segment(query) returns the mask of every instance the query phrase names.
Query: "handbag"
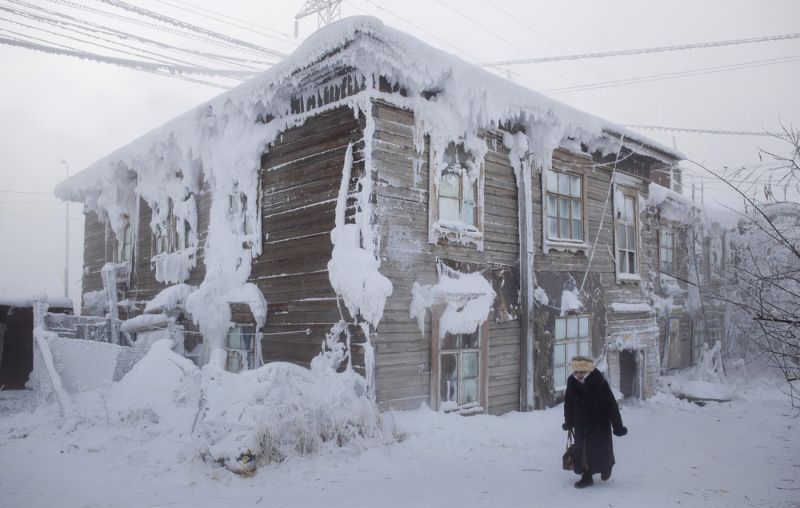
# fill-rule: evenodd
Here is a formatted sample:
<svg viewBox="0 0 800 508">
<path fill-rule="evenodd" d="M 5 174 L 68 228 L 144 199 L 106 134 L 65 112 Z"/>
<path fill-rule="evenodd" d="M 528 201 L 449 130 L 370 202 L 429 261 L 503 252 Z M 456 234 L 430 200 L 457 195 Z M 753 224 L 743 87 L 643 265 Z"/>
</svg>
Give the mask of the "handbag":
<svg viewBox="0 0 800 508">
<path fill-rule="evenodd" d="M 572 429 L 570 429 L 568 433 L 567 440 L 566 449 L 562 457 L 562 468 L 565 470 L 574 470 L 574 457 L 573 453 L 575 445 L 574 442 Z"/>
</svg>

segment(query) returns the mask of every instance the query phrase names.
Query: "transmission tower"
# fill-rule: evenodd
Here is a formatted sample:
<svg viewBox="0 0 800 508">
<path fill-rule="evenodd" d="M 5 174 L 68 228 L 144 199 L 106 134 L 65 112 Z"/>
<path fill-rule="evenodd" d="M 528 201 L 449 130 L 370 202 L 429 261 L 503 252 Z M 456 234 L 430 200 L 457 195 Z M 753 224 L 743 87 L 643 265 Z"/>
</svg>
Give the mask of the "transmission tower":
<svg viewBox="0 0 800 508">
<path fill-rule="evenodd" d="M 295 37 L 297 37 L 299 32 L 299 19 L 306 17 L 317 12 L 318 28 L 326 26 L 339 19 L 341 15 L 341 4 L 343 0 L 307 0 L 303 6 L 295 16 Z"/>
</svg>

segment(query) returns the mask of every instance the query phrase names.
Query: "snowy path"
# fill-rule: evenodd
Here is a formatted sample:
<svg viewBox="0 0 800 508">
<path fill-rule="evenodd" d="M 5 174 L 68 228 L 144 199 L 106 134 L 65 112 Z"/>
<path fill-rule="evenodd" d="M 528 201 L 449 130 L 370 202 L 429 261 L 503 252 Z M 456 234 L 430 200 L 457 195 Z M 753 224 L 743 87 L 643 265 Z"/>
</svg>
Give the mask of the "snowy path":
<svg viewBox="0 0 800 508">
<path fill-rule="evenodd" d="M 408 434 L 404 442 L 359 453 L 343 450 L 308 458 L 293 458 L 281 465 L 264 467 L 253 478 L 242 478 L 208 465 L 194 455 L 188 439 L 148 438 L 147 429 L 79 425 L 69 433 L 66 425 L 59 428 L 52 413 L 15 412 L 28 406 L 15 395 L 0 391 L 0 504 L 4 507 L 207 507 L 254 506 L 282 507 L 335 506 L 362 507 L 515 507 L 602 506 L 618 507 L 665 506 L 700 507 L 800 507 L 800 433 L 787 400 L 778 393 L 700 408 L 662 394 L 639 406 L 625 406 L 622 413 L 630 435 L 615 441 L 617 464 L 611 480 L 580 491 L 571 487 L 577 476 L 558 469 L 565 435 L 560 429 L 560 408 L 526 414 L 513 413 L 500 418 L 480 416 L 466 418 L 422 411 L 385 415 Z"/>
</svg>

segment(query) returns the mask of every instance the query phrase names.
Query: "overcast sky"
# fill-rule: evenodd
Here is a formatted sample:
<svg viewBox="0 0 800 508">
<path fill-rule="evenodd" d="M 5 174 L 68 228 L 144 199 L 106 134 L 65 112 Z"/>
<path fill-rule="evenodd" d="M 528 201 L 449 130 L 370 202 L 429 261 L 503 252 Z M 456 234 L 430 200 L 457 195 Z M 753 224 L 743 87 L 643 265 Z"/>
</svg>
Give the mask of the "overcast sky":
<svg viewBox="0 0 800 508">
<path fill-rule="evenodd" d="M 146 132 L 224 90 L 111 65 L 0 45 L 0 204 L 0 298 L 24 296 L 42 292 L 62 297 L 65 253 L 65 205 L 51 196 L 53 187 L 64 178 L 68 167 L 73 174 Z M 405 0 L 345 0 L 341 16 L 370 14 L 470 63 L 642 48 L 787 34 L 800 31 L 800 1 L 671 1 Z M 800 100 L 797 93 L 800 74 L 800 38 L 790 40 L 666 53 L 508 67 L 511 79 L 575 107 L 621 124 L 650 125 L 698 129 L 749 131 L 777 130 L 779 120 L 800 127 Z M 315 16 L 300 21 L 300 39 L 293 39 L 294 14 L 303 6 L 303 0 L 260 1 L 142 0 L 137 5 L 285 53 L 316 29 Z M 640 131 L 714 170 L 758 162 L 758 147 L 785 152 L 787 147 L 762 137 Z M 70 297 L 79 302 L 82 259 L 82 207 L 70 206 Z M 572 86 L 698 70 L 705 74 L 568 93 L 553 91 Z M 33 31 L 6 10 L 21 7 L 17 0 L 0 0 L 0 38 Z M 704 201 L 713 205 L 727 194 L 723 185 L 698 172 L 686 181 L 704 185 Z M 32 5 L 90 19 L 86 11 L 71 10 L 52 0 L 28 0 Z M 162 33 L 159 39 L 183 46 L 199 44 Z M 74 0 L 89 7 L 111 11 L 112 7 L 95 0 Z M 201 17 L 188 11 L 196 7 L 210 8 Z M 143 35 L 146 29 L 128 26 L 123 29 Z M 53 42 L 57 37 L 38 32 L 36 36 Z M 96 23 L 115 23 L 108 18 L 95 18 Z M 726 204 L 736 206 L 739 201 L 723 198 Z M 243 27 L 243 19 L 258 26 Z M 234 22 L 247 30 L 220 21 Z"/>
</svg>

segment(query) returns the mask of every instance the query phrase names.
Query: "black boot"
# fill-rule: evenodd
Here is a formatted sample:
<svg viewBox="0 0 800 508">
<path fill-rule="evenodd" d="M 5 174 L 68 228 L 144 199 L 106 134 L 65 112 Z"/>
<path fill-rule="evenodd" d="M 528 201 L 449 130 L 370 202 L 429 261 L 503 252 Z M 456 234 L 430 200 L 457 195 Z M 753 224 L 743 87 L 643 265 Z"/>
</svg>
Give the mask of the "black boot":
<svg viewBox="0 0 800 508">
<path fill-rule="evenodd" d="M 601 480 L 606 481 L 610 478 L 611 474 L 611 470 L 610 469 L 606 471 L 603 471 L 600 476 Z"/>
<path fill-rule="evenodd" d="M 584 473 L 579 481 L 574 484 L 575 488 L 583 488 L 589 486 L 593 484 L 592 474 Z"/>
</svg>

